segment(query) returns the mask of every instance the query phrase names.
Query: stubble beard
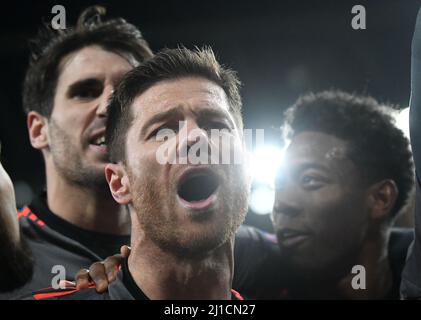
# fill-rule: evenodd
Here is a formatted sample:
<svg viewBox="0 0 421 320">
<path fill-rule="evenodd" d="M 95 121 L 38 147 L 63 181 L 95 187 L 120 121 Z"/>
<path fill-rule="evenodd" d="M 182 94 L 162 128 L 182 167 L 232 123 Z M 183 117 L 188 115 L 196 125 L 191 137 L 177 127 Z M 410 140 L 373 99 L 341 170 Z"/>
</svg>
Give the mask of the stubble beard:
<svg viewBox="0 0 421 320">
<path fill-rule="evenodd" d="M 221 185 L 219 195 L 223 198 L 219 200 L 222 205 L 217 208 L 218 212 L 211 213 L 209 219 L 218 220 L 211 222 L 206 219 L 196 219 L 192 216 L 186 216 L 180 219 L 180 213 L 176 212 L 179 207 L 175 195 L 167 195 L 162 190 L 176 190 L 171 188 L 160 188 L 160 184 L 149 173 L 149 178 L 137 178 L 129 171 L 129 179 L 132 187 L 133 205 L 140 225 L 144 232 L 145 236 L 162 250 L 182 259 L 200 259 L 227 242 L 233 239 L 238 228 L 243 223 L 247 210 L 248 189 L 247 184 L 235 179 L 235 184 L 230 181 Z M 205 224 L 203 232 L 189 232 L 186 223 Z"/>
<path fill-rule="evenodd" d="M 89 189 L 100 195 L 107 197 L 109 197 L 110 193 L 106 181 L 104 172 L 93 165 L 86 164 L 83 160 L 76 144 L 72 140 L 69 134 L 58 125 L 56 123 L 52 118 L 49 123 L 51 141 L 50 146 L 50 150 L 53 162 L 60 176 L 70 183 L 84 189 Z"/>
</svg>

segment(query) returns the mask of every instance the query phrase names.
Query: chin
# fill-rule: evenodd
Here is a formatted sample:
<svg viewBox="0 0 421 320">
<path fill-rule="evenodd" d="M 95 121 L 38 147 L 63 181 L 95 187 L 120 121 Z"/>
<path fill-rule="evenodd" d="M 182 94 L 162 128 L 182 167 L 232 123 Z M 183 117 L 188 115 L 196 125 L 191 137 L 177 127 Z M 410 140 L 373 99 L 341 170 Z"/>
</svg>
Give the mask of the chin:
<svg viewBox="0 0 421 320">
<path fill-rule="evenodd" d="M 337 263 L 335 263 L 326 259 L 320 259 L 321 254 L 309 254 L 301 253 L 298 255 L 292 256 L 287 258 L 288 265 L 296 274 L 307 275 L 310 277 L 321 278 L 336 278 L 338 271 Z M 315 253 L 317 251 L 312 251 Z M 349 272 L 352 270 L 350 268 Z"/>
<path fill-rule="evenodd" d="M 90 162 L 85 164 L 85 168 L 84 172 L 89 171 L 89 175 L 100 177 L 104 177 L 104 181 L 106 181 L 105 176 L 105 167 L 107 164 L 107 162 L 99 161 L 92 161 Z"/>
<path fill-rule="evenodd" d="M 165 241 L 164 247 L 165 247 L 175 254 L 180 256 L 181 258 L 186 257 L 192 257 L 205 256 L 225 243 L 230 240 L 233 234 L 229 228 L 221 228 L 221 223 L 216 220 L 218 219 L 213 219 L 213 221 L 201 222 L 190 222 L 189 224 L 182 227 L 172 235 L 171 240 L 170 238 Z M 227 226 L 230 225 L 226 223 L 223 225 Z"/>
<path fill-rule="evenodd" d="M 208 234 L 203 234 L 190 236 L 186 241 L 180 242 L 179 246 L 184 256 L 205 256 L 223 245 L 226 241 L 225 237 L 220 236 L 215 234 L 211 234 L 207 233 Z"/>
</svg>

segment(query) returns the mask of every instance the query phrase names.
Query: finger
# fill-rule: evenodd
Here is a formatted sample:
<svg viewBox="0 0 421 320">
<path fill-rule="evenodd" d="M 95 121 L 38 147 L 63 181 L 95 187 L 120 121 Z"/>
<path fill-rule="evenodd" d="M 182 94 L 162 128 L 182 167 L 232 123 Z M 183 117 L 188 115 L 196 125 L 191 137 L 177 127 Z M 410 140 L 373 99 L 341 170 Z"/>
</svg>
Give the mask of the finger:
<svg viewBox="0 0 421 320">
<path fill-rule="evenodd" d="M 87 288 L 89 287 L 91 283 L 91 279 L 89 274 L 89 270 L 87 269 L 82 269 L 77 273 L 75 277 L 76 287 L 78 290 Z"/>
<path fill-rule="evenodd" d="M 76 288 L 76 286 L 75 282 L 73 282 L 65 280 L 60 280 L 59 284 L 59 288 L 62 289 L 71 289 Z"/>
<path fill-rule="evenodd" d="M 109 283 L 113 282 L 116 278 L 119 271 L 119 268 L 124 258 L 122 255 L 118 254 L 115 255 L 107 258 L 104 262 L 104 266 L 107 277 L 108 283 Z"/>
<path fill-rule="evenodd" d="M 98 293 L 102 293 L 106 291 L 109 285 L 106 274 L 104 264 L 100 262 L 97 262 L 92 265 L 91 266 L 89 270 L 89 274 L 95 285 L 96 290 Z"/>
<path fill-rule="evenodd" d="M 127 246 L 128 245 L 123 245 L 120 250 L 122 256 L 126 258 L 129 257 L 131 251 L 131 247 Z"/>
</svg>

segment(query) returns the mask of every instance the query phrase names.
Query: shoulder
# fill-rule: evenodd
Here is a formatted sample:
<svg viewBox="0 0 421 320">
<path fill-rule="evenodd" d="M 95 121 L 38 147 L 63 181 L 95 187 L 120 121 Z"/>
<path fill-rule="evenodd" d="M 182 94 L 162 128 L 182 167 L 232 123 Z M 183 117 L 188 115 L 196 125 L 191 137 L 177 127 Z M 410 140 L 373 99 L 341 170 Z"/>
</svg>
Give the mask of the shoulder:
<svg viewBox="0 0 421 320">
<path fill-rule="evenodd" d="M 235 238 L 238 243 L 245 243 L 249 244 L 253 243 L 257 244 L 257 243 L 270 245 L 277 245 L 277 243 L 276 236 L 270 233 L 266 232 L 254 227 L 242 225 L 238 230 Z"/>
<path fill-rule="evenodd" d="M 406 252 L 410 244 L 414 239 L 414 230 L 411 228 L 392 228 L 391 231 L 389 241 L 389 247 L 390 253 L 394 253 L 398 252 L 402 253 L 403 250 L 406 257 Z"/>
<path fill-rule="evenodd" d="M 392 270 L 396 277 L 400 279 L 401 274 L 403 270 L 407 257 L 408 249 L 410 245 L 414 239 L 414 233 L 413 229 L 405 228 L 392 228 L 390 235 L 388 252 L 389 254 L 389 259 Z"/>
<path fill-rule="evenodd" d="M 21 226 L 21 227 L 26 228 L 30 226 L 35 226 L 41 228 L 45 227 L 45 222 L 38 217 L 29 206 L 27 206 L 17 212 L 17 217 Z"/>
<path fill-rule="evenodd" d="M 260 258 L 273 255 L 277 256 L 279 253 L 279 249 L 276 237 L 275 235 L 261 230 L 254 227 L 246 226 L 241 226 L 238 230 L 236 234 L 235 241 L 235 255 L 239 258 L 244 255 L 250 258 L 250 255 L 255 255 Z"/>
<path fill-rule="evenodd" d="M 263 231 L 253 227 L 245 226 L 241 226 L 236 235 L 234 255 L 235 264 L 233 286 L 248 298 L 257 299 L 271 299 L 278 297 L 280 289 L 284 287 L 285 280 L 283 278 L 281 253 L 275 235 Z"/>
</svg>

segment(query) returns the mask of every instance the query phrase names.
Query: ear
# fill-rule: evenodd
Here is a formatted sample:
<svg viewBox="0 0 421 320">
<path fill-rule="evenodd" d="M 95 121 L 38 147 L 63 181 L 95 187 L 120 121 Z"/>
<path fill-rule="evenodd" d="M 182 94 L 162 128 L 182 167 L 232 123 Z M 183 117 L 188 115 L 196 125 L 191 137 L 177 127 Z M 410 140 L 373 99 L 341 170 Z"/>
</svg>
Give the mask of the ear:
<svg viewBox="0 0 421 320">
<path fill-rule="evenodd" d="M 39 113 L 34 111 L 30 111 L 27 116 L 27 126 L 30 140 L 31 144 L 34 148 L 39 150 L 47 148 L 49 146 L 48 131 L 48 126 L 47 119 Z"/>
<path fill-rule="evenodd" d="M 110 163 L 105 166 L 105 173 L 106 179 L 113 197 L 117 203 L 122 205 L 126 205 L 130 203 L 132 199 L 131 197 L 129 180 L 127 175 L 124 169 L 121 164 L 116 164 Z"/>
<path fill-rule="evenodd" d="M 377 183 L 370 187 L 369 194 L 369 204 L 371 208 L 371 217 L 374 219 L 386 219 L 390 216 L 396 202 L 398 195 L 398 189 L 395 182 L 392 180 L 384 180 L 378 183 Z"/>
</svg>

